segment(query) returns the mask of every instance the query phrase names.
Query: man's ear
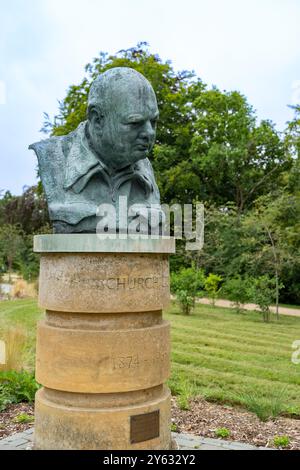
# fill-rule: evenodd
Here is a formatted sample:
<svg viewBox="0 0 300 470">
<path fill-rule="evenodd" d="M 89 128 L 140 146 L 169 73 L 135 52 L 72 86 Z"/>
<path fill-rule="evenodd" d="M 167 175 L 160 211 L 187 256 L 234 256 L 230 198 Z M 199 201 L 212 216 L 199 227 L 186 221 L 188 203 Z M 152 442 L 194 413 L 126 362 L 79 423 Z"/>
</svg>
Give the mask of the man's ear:
<svg viewBox="0 0 300 470">
<path fill-rule="evenodd" d="M 104 120 L 104 116 L 101 112 L 96 106 L 93 105 L 88 107 L 87 114 L 88 119 L 92 126 L 96 131 L 101 132 L 103 127 Z"/>
</svg>

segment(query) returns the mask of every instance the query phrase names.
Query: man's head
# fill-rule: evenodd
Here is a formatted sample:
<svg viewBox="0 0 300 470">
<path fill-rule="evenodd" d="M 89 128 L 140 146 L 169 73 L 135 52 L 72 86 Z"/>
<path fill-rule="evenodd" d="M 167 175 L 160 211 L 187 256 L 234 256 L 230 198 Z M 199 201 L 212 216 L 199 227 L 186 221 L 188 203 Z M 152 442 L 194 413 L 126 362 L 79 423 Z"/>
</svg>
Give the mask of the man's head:
<svg viewBox="0 0 300 470">
<path fill-rule="evenodd" d="M 138 72 L 130 68 L 122 67 L 110 69 L 98 77 L 91 86 L 88 101 L 88 111 L 89 131 L 91 142 L 94 148 L 106 164 L 114 168 L 122 168 L 139 160 L 145 158 L 153 146 L 155 141 L 156 123 L 158 116 L 158 111 L 156 99 L 152 86 L 146 78 Z"/>
</svg>

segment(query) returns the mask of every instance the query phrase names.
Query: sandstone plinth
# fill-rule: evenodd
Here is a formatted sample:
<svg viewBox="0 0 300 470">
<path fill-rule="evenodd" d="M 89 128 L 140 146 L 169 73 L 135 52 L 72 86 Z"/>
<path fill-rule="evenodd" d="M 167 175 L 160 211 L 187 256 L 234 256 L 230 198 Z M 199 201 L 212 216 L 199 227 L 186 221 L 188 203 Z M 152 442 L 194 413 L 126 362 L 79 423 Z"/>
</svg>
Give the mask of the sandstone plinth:
<svg viewBox="0 0 300 470">
<path fill-rule="evenodd" d="M 165 384 L 170 372 L 170 352 L 169 325 L 162 317 L 162 309 L 167 306 L 169 299 L 169 274 L 168 253 L 174 252 L 174 240 L 163 238 L 152 240 L 143 237 L 139 240 L 105 240 L 95 235 L 51 235 L 35 237 L 35 250 L 41 253 L 39 302 L 46 312 L 45 319 L 38 324 L 37 343 L 36 378 L 44 386 L 36 395 L 35 449 L 170 449 L 170 393 Z"/>
</svg>

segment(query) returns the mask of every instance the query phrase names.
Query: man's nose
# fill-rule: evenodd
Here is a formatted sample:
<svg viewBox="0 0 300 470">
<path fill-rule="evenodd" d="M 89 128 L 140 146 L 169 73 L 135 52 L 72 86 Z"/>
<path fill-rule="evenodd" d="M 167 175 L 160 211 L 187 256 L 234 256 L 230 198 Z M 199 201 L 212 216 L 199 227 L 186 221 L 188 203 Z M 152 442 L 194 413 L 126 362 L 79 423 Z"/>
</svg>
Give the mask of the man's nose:
<svg viewBox="0 0 300 470">
<path fill-rule="evenodd" d="M 155 133 L 155 131 L 150 120 L 146 121 L 141 131 L 140 136 L 141 138 L 150 140 L 154 137 Z"/>
</svg>

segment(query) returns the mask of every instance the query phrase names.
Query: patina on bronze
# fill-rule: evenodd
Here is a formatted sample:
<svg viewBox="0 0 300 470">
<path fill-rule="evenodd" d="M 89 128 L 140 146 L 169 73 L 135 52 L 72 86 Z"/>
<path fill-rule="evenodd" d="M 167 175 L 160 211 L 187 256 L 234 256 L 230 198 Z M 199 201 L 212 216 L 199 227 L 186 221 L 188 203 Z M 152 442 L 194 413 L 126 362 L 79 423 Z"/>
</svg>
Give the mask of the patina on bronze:
<svg viewBox="0 0 300 470">
<path fill-rule="evenodd" d="M 65 136 L 55 136 L 30 145 L 29 148 L 34 150 L 38 158 L 39 170 L 48 203 L 49 213 L 55 233 L 95 233 L 100 217 L 97 211 L 100 204 L 113 204 L 118 215 L 119 196 L 126 196 L 128 207 L 137 204 L 149 209 L 151 204 L 155 204 L 159 207 L 150 210 L 160 212 L 160 195 L 148 156 L 155 142 L 156 125 L 159 114 L 155 94 L 151 85 L 145 77 L 133 69 L 124 67 L 115 67 L 102 74 L 92 83 L 88 98 L 87 121 L 81 123 L 76 130 Z M 118 218 L 116 225 L 117 232 L 123 230 Z M 161 221 L 161 216 L 157 220 Z"/>
</svg>

